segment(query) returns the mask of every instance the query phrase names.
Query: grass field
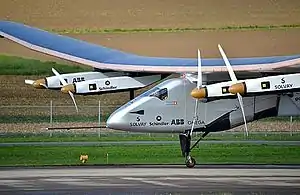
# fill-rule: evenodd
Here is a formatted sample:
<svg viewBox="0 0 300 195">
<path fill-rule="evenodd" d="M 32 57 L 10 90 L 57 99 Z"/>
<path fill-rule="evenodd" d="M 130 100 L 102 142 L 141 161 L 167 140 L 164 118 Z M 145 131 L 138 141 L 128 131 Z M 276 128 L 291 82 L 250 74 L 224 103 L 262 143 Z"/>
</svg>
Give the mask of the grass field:
<svg viewBox="0 0 300 195">
<path fill-rule="evenodd" d="M 230 57 L 244 57 L 274 55 L 286 55 L 299 54 L 300 48 L 299 40 L 300 36 L 300 0 L 290 0 L 287 4 L 286 0 L 229 0 L 225 1 L 213 0 L 188 0 L 184 1 L 170 0 L 161 1 L 157 0 L 150 1 L 132 0 L 125 1 L 111 0 L 90 0 L 82 1 L 66 0 L 62 1 L 54 0 L 26 0 L 20 1 L 2 0 L 0 8 L 0 19 L 20 22 L 63 34 L 86 41 L 142 55 L 154 56 L 195 57 L 197 48 L 201 49 L 204 57 L 220 57 L 216 45 L 221 43 Z M 25 79 L 37 79 L 45 76 L 52 75 L 51 68 L 55 67 L 61 72 L 68 72 L 90 70 L 90 67 L 83 67 L 73 63 L 34 52 L 4 39 L 0 39 L 0 54 L 20 56 L 27 58 L 42 60 L 28 60 L 12 57 L 0 56 L 0 131 L 8 127 L 10 131 L 4 132 L 22 132 L 47 126 L 49 101 L 55 100 L 54 105 L 73 105 L 70 97 L 57 91 L 37 90 L 24 84 Z M 0 147 L 1 160 L 0 165 L 7 165 L 78 164 L 80 154 L 87 153 L 90 157 L 88 164 L 143 163 L 183 163 L 178 144 L 164 146 L 137 146 L 75 147 Z M 236 144 L 224 145 L 210 145 L 202 144 L 199 150 L 194 150 L 193 154 L 200 163 L 266 163 L 270 164 L 285 163 L 299 163 L 299 146 L 290 146 L 240 145 Z M 11 136 L 7 133 L 5 138 L 1 137 L 0 142 L 35 141 L 97 141 L 128 140 L 155 140 L 159 137 L 135 136 L 129 137 L 107 136 L 103 135 L 100 139 L 96 136 L 62 136 L 55 134 L 51 137 L 36 134 L 28 137 Z M 78 106 L 91 105 L 98 105 L 99 99 L 102 105 L 121 105 L 128 101 L 129 93 L 119 93 L 96 96 L 75 96 Z M 251 124 L 251 128 L 263 130 L 267 129 L 276 130 L 300 129 L 300 123 L 291 124 L 286 121 L 265 121 Z M 299 140 L 299 134 L 282 134 L 274 136 L 252 135 L 247 139 L 276 140 Z M 82 120 L 83 116 L 73 117 L 74 108 L 66 109 L 55 110 L 59 116 L 64 116 L 61 122 L 68 122 L 73 125 L 72 120 Z M 243 139 L 243 133 L 238 136 L 209 136 L 208 139 L 226 139 L 230 140 Z M 81 110 L 81 114 L 93 121 L 95 118 L 90 117 L 94 110 Z M 36 128 L 29 123 L 18 123 L 23 120 L 33 121 L 39 119 Z M 8 107 L 12 105 L 46 106 L 46 108 L 18 107 Z M 166 140 L 177 140 L 177 137 L 165 137 Z M 59 64 L 73 65 L 71 67 L 63 66 Z M 137 94 L 141 93 L 140 89 Z"/>
<path fill-rule="evenodd" d="M 79 158 L 81 154 L 89 154 L 89 159 L 88 164 L 183 164 L 184 160 L 182 156 L 178 145 L 147 146 L 141 145 L 139 146 L 114 146 L 92 147 L 8 147 L 4 147 L 0 148 L 0 166 L 5 166 L 20 165 L 24 166 L 37 165 L 73 165 L 80 164 Z M 193 155 L 199 164 L 216 163 L 268 164 L 295 164 L 300 163 L 299 152 L 300 154 L 300 148 L 297 146 L 278 146 L 234 144 L 222 145 L 214 145 L 202 144 L 200 148 L 193 151 Z"/>
<path fill-rule="evenodd" d="M 60 64 L 52 61 L 49 61 L 43 62 L 39 60 L 20 58 L 22 57 L 12 56 L 0 55 L 0 75 L 32 75 L 39 76 L 52 75 L 51 68 L 55 68 L 57 70 L 62 73 L 68 73 L 77 72 L 92 71 L 92 68 L 86 67 L 88 66 L 76 65 L 72 66 L 64 64 Z"/>
<path fill-rule="evenodd" d="M 89 34 L 110 33 L 110 34 L 117 33 L 139 33 L 143 32 L 148 33 L 154 32 L 167 33 L 174 32 L 199 31 L 237 31 L 235 30 L 243 31 L 247 31 L 268 30 L 279 30 L 277 29 L 286 30 L 300 28 L 300 24 L 285 24 L 281 25 L 265 25 L 259 26 L 259 25 L 237 26 L 233 26 L 211 27 L 201 27 L 195 28 L 191 27 L 183 28 L 114 28 L 110 29 L 100 28 L 89 28 L 61 29 L 45 29 L 48 31 L 60 34 Z"/>
<path fill-rule="evenodd" d="M 93 142 L 116 141 L 178 141 L 178 134 L 154 133 L 146 134 L 148 133 L 137 133 L 115 132 L 104 130 L 100 130 L 100 136 L 95 132 L 58 132 L 52 131 L 37 133 L 12 133 L 2 134 L 0 137 L 0 143 L 27 142 Z M 250 132 L 248 137 L 245 137 L 244 133 L 240 132 L 224 132 L 222 133 L 212 133 L 208 135 L 205 139 L 206 140 L 225 141 L 224 140 L 234 141 L 255 140 L 284 141 L 300 141 L 300 132 L 294 132 L 292 133 L 288 132 L 284 133 L 268 132 Z M 197 136 L 196 134 L 193 140 L 197 140 Z"/>
</svg>

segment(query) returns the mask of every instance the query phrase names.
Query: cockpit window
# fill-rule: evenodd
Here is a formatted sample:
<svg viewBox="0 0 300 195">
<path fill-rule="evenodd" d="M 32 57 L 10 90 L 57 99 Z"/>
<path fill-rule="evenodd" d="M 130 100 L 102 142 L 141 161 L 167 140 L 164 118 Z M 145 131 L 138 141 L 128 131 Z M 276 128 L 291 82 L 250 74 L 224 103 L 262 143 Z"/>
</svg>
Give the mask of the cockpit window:
<svg viewBox="0 0 300 195">
<path fill-rule="evenodd" d="M 163 101 L 164 99 L 165 101 L 168 97 L 168 92 L 167 88 L 162 88 L 164 89 L 161 89 L 152 94 L 149 95 L 152 97 L 156 97 Z"/>
<path fill-rule="evenodd" d="M 171 80 L 167 80 L 162 82 L 161 83 L 147 91 L 143 93 L 127 103 L 120 107 L 119 109 L 123 109 L 127 107 L 137 101 L 144 97 L 154 96 L 154 93 L 156 98 L 158 96 L 159 99 L 159 96 L 161 100 L 169 98 L 168 97 L 168 92 L 167 88 L 162 88 L 164 87 L 170 83 L 174 82 Z M 160 94 L 164 94 L 166 95 L 159 95 Z M 162 92 L 163 92 L 165 93 L 160 93 Z M 159 93 L 160 90 L 161 92 Z"/>
</svg>

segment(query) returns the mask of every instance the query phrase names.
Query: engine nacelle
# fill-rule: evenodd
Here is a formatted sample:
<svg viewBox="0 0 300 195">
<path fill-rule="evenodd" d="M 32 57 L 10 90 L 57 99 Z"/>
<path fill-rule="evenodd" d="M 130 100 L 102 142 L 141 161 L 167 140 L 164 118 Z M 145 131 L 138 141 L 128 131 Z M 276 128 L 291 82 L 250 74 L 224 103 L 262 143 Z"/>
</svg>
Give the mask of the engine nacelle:
<svg viewBox="0 0 300 195">
<path fill-rule="evenodd" d="M 120 76 L 123 74 L 120 72 L 108 72 L 104 73 L 100 72 L 80 72 L 76 73 L 61 74 L 61 75 L 68 84 L 76 83 L 91 80 L 104 78 L 108 78 L 114 76 Z M 36 88 L 43 89 L 43 88 L 52 89 L 59 89 L 63 86 L 62 85 L 58 77 L 56 76 L 51 76 L 41 79 L 39 79 L 35 81 L 29 80 L 25 80 L 25 83 L 28 84 L 32 85 Z"/>
<path fill-rule="evenodd" d="M 297 74 L 292 74 L 273 76 L 259 78 L 242 80 L 237 83 L 233 82 L 234 81 L 222 82 L 204 86 L 199 89 L 196 88 L 192 90 L 191 95 L 195 98 L 199 99 L 204 98 L 213 98 L 231 96 L 236 95 L 238 92 L 242 95 L 249 95 L 247 96 L 255 95 L 261 93 L 280 93 L 298 90 L 300 89 L 300 73 L 295 73 Z"/>
<path fill-rule="evenodd" d="M 75 83 L 64 86 L 61 90 L 62 92 L 67 93 L 70 91 L 76 94 L 80 94 L 84 95 L 89 94 L 101 94 L 110 92 L 114 92 L 123 91 L 141 88 L 163 79 L 163 75 L 150 75 L 146 76 L 132 77 L 128 76 L 110 77 L 108 78 L 96 79 L 80 82 Z"/>
<path fill-rule="evenodd" d="M 112 76 L 120 75 L 120 73 L 118 74 L 115 72 L 106 73 L 106 74 L 99 72 L 77 72 L 79 73 L 75 73 L 63 74 L 61 75 L 68 84 L 77 83 L 91 80 L 105 78 Z M 46 84 L 48 88 L 53 89 L 58 89 L 62 87 L 62 85 L 57 76 L 52 76 L 50 77 L 46 77 Z"/>
<path fill-rule="evenodd" d="M 240 82 L 231 86 L 230 85 L 229 91 L 230 93 L 235 94 L 239 93 L 243 95 L 244 94 L 248 94 L 266 92 L 270 92 L 285 91 L 294 90 L 300 88 L 300 73 L 295 73 L 297 74 L 291 74 L 274 76 L 264 77 L 261 78 L 244 80 L 243 82 Z"/>
</svg>

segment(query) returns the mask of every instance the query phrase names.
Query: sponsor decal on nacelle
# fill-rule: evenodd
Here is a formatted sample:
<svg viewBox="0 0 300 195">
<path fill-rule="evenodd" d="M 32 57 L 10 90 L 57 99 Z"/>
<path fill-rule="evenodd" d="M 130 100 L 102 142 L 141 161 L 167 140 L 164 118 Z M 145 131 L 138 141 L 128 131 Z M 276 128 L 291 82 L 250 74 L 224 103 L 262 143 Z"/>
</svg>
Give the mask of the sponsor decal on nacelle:
<svg viewBox="0 0 300 195">
<path fill-rule="evenodd" d="M 99 87 L 99 90 L 107 90 L 116 89 L 118 87 L 116 86 L 110 86 L 108 87 Z"/>
<path fill-rule="evenodd" d="M 285 78 L 281 78 L 281 84 L 279 84 L 274 86 L 276 90 L 277 88 L 277 90 L 284 89 L 288 89 L 293 88 L 293 84 L 289 83 L 286 83 Z"/>
</svg>

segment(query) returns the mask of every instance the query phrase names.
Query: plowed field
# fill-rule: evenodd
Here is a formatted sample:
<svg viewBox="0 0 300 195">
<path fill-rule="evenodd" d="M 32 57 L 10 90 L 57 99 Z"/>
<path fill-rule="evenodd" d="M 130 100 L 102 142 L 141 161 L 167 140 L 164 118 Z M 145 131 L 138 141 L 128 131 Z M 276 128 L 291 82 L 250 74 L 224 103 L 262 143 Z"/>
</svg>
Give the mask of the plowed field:
<svg viewBox="0 0 300 195">
<path fill-rule="evenodd" d="M 0 8 L 0 18 L 3 19 L 17 21 L 44 28 L 58 28 L 62 29 L 69 28 L 145 28 L 166 27 L 170 28 L 179 27 L 213 27 L 239 25 L 266 25 L 289 24 L 299 23 L 300 9 L 300 1 L 296 0 L 225 0 L 223 1 L 217 0 L 128 0 L 124 1 L 120 0 L 54 0 L 48 0 L 44 1 L 38 0 L 2 0 Z"/>
<path fill-rule="evenodd" d="M 0 8 L 0 19 L 21 22 L 41 28 L 58 30 L 71 29 L 100 29 L 129 28 L 133 29 L 144 28 L 198 28 L 258 25 L 263 26 L 300 24 L 300 0 L 294 0 L 226 0 L 222 1 L 216 0 L 187 0 L 183 1 L 175 0 L 155 0 L 151 1 L 137 0 L 120 1 L 116 0 L 88 0 L 84 1 L 74 0 L 49 0 L 45 1 L 37 0 L 2 0 Z M 300 29 L 296 28 L 269 30 L 267 29 L 261 30 L 231 31 L 233 30 L 184 32 L 169 33 L 165 32 L 120 33 L 66 34 L 72 37 L 142 55 L 155 56 L 195 57 L 197 48 L 201 49 L 204 57 L 220 57 L 216 45 L 221 43 L 230 57 L 243 57 L 273 55 L 291 55 L 300 53 Z M 51 99 L 55 99 L 56 104 L 72 103 L 67 95 L 61 94 L 57 91 L 37 90 L 24 85 L 24 76 L 0 76 L 0 105 L 47 105 Z M 0 39 L 0 53 L 36 58 L 44 60 L 60 61 L 55 58 L 34 52 L 4 39 Z M 97 105 L 99 99 L 105 104 L 122 104 L 128 100 L 127 95 L 121 94 L 99 96 L 77 97 L 78 104 L 92 104 Z"/>
</svg>

